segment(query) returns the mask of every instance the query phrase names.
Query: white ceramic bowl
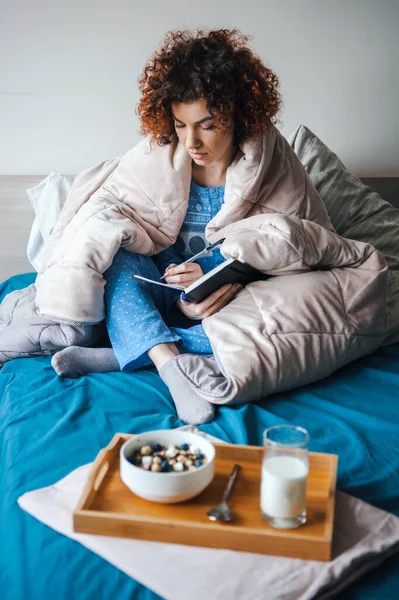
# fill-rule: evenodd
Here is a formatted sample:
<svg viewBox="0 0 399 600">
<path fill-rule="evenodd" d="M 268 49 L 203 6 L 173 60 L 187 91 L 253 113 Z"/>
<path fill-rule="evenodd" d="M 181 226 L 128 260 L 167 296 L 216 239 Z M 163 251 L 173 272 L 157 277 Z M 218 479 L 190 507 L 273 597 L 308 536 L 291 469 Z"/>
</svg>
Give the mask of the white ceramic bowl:
<svg viewBox="0 0 399 600">
<path fill-rule="evenodd" d="M 201 493 L 212 481 L 214 474 L 214 468 L 215 448 L 208 440 L 194 433 L 174 430 L 158 430 L 137 435 L 123 444 L 120 451 L 120 470 L 121 478 L 127 487 L 137 495 L 147 500 L 162 503 L 175 503 L 190 499 Z M 178 446 L 183 443 L 194 444 L 207 457 L 207 462 L 203 465 L 194 470 L 179 472 L 171 472 L 165 473 L 148 471 L 129 462 L 128 457 L 132 456 L 134 451 L 145 445 L 151 445 L 157 443 L 167 446 L 171 444 Z"/>
</svg>

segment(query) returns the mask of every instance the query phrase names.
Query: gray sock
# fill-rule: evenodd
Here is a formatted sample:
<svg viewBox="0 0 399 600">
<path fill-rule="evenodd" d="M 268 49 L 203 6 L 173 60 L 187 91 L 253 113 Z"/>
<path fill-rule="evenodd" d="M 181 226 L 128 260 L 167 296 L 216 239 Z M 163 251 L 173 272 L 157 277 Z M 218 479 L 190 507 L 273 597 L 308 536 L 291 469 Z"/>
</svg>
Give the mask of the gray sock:
<svg viewBox="0 0 399 600">
<path fill-rule="evenodd" d="M 232 383 L 222 372 L 213 355 L 203 356 L 192 354 L 182 354 L 176 357 L 177 366 L 181 375 L 198 394 L 206 400 L 213 402 L 222 404 L 227 402 L 234 394 L 234 387 Z"/>
<path fill-rule="evenodd" d="M 214 416 L 214 408 L 212 404 L 198 394 L 196 389 L 182 373 L 178 363 L 181 358 L 189 355 L 180 355 L 171 359 L 160 369 L 159 374 L 168 387 L 174 401 L 179 418 L 186 423 L 197 425 L 211 421 Z"/>
<path fill-rule="evenodd" d="M 103 372 L 120 371 L 120 366 L 112 348 L 91 348 L 75 346 L 70 346 L 58 352 L 52 357 L 51 364 L 58 375 L 67 378 L 77 378 L 88 373 Z"/>
</svg>

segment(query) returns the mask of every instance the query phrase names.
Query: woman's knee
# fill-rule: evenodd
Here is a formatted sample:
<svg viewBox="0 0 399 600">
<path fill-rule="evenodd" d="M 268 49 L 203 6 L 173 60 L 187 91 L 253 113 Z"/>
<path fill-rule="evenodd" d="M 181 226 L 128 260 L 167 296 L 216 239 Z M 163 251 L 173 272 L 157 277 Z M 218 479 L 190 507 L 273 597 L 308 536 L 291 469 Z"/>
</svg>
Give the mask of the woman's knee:
<svg viewBox="0 0 399 600">
<path fill-rule="evenodd" d="M 121 248 L 117 252 L 114 257 L 111 265 L 104 274 L 104 278 L 108 283 L 116 275 L 119 277 L 124 274 L 130 277 L 133 275 L 147 275 L 150 277 L 159 273 L 151 257 L 129 252 Z"/>
</svg>

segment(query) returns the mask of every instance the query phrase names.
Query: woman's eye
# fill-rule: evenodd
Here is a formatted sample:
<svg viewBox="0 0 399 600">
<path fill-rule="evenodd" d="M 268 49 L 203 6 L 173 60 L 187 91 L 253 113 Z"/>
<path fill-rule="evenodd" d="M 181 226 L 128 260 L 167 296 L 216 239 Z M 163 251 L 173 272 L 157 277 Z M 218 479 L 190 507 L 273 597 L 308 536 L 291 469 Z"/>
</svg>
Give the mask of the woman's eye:
<svg viewBox="0 0 399 600">
<path fill-rule="evenodd" d="M 201 130 L 207 131 L 215 129 L 215 125 L 209 125 L 211 126 L 204 127 L 200 127 Z M 175 122 L 174 125 L 175 128 L 184 128 L 185 126 L 184 124 L 180 124 Z"/>
</svg>

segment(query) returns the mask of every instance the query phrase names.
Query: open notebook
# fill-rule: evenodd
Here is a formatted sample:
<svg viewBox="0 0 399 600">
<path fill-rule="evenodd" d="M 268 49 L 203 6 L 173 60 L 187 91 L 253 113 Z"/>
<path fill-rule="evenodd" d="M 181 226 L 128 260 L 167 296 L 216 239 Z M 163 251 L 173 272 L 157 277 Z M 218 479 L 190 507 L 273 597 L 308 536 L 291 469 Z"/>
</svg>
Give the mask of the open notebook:
<svg viewBox="0 0 399 600">
<path fill-rule="evenodd" d="M 245 285 L 253 281 L 266 279 L 269 277 L 257 269 L 247 264 L 241 262 L 231 257 L 204 275 L 188 287 L 180 286 L 182 285 L 164 283 L 138 275 L 133 275 L 138 279 L 157 285 L 182 291 L 184 294 L 184 301 L 199 303 L 212 293 L 226 284 L 230 284 L 239 283 Z"/>
</svg>

